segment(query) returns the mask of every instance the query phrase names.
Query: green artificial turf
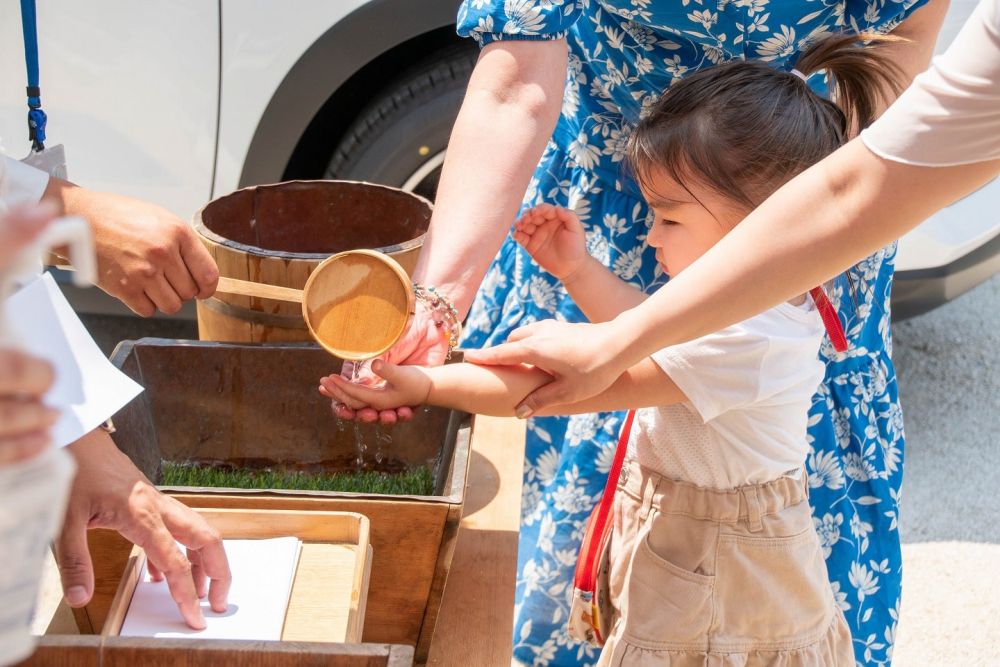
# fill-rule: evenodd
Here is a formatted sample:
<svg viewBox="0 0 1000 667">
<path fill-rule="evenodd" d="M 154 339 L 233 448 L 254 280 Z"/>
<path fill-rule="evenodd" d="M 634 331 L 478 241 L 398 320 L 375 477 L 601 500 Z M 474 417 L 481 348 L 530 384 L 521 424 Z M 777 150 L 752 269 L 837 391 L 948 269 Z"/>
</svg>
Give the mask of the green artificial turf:
<svg viewBox="0 0 1000 667">
<path fill-rule="evenodd" d="M 162 461 L 160 485 L 170 486 L 219 487 L 247 489 L 262 489 L 328 491 L 391 495 L 434 495 L 434 479 L 431 469 L 425 466 L 406 472 L 391 474 L 375 471 L 310 474 L 291 470 L 251 469 L 247 468 L 233 469 L 203 465 Z"/>
</svg>

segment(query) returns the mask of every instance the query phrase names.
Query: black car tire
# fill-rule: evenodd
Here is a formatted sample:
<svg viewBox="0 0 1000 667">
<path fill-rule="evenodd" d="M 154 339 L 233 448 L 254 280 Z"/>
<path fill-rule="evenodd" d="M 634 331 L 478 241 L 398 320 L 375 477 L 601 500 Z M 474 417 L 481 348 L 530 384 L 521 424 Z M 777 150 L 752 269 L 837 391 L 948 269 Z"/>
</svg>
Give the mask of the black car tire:
<svg viewBox="0 0 1000 667">
<path fill-rule="evenodd" d="M 462 43 L 442 50 L 402 75 L 383 90 L 359 115 L 334 151 L 325 173 L 326 178 L 363 180 L 401 187 L 422 171 L 425 175 L 409 188 L 431 199 L 436 189 L 439 166 L 478 54 L 475 45 Z"/>
</svg>

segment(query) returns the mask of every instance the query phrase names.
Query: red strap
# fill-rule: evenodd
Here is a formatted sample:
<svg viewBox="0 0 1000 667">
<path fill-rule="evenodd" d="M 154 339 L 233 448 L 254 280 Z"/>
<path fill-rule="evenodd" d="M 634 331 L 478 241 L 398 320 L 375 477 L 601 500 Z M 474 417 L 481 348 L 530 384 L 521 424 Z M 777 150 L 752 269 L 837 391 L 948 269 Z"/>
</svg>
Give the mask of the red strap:
<svg viewBox="0 0 1000 667">
<path fill-rule="evenodd" d="M 830 338 L 834 348 L 838 352 L 845 352 L 848 348 L 848 342 L 841 322 L 838 313 L 821 287 L 815 287 L 809 291 L 816 305 L 827 332 Z"/>
<path fill-rule="evenodd" d="M 582 590 L 593 591 L 595 587 L 601 538 L 605 533 L 611 513 L 615 493 L 621 472 L 635 414 L 635 410 L 629 410 L 627 414 L 608 476 L 604 492 L 598 505 L 592 514 L 581 549 L 574 578 L 574 586 Z"/>
</svg>

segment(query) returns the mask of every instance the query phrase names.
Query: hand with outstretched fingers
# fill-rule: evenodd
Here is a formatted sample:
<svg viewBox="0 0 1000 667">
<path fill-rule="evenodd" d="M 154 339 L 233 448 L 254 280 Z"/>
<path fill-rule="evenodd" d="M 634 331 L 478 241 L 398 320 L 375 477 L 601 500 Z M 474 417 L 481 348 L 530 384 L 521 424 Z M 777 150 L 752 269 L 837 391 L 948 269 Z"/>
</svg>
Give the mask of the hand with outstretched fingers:
<svg viewBox="0 0 1000 667">
<path fill-rule="evenodd" d="M 77 463 L 77 473 L 71 492 L 64 525 L 56 543 L 56 558 L 60 571 L 66 602 L 72 607 L 81 607 L 90 601 L 94 591 L 93 567 L 87 540 L 87 529 L 92 528 L 111 528 L 145 550 L 150 573 L 154 580 L 166 580 L 172 596 L 185 623 L 194 630 L 206 627 L 199 600 L 207 595 L 212 611 L 221 612 L 227 610 L 227 599 L 232 577 L 220 535 L 201 515 L 174 499 L 159 492 L 114 443 L 104 430 L 95 430 L 67 447 Z M 177 542 L 185 546 L 186 553 L 178 549 Z"/>
<path fill-rule="evenodd" d="M 321 380 L 320 392 L 351 409 L 371 408 L 377 410 L 388 410 L 400 405 L 420 405 L 426 403 L 431 387 L 431 381 L 424 367 L 409 365 L 396 365 L 376 359 L 372 364 L 372 372 L 383 381 L 380 386 L 376 387 L 348 381 L 340 376 L 333 375 Z"/>
</svg>

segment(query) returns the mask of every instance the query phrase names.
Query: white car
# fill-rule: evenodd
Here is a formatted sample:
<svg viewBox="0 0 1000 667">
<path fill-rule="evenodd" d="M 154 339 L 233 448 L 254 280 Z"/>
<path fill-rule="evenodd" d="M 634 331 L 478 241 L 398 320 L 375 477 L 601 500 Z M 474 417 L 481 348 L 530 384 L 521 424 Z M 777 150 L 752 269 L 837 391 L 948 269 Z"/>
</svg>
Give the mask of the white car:
<svg viewBox="0 0 1000 667">
<path fill-rule="evenodd" d="M 48 140 L 66 145 L 70 178 L 91 188 L 119 192 L 154 201 L 187 218 L 210 199 L 244 186 L 293 178 L 345 178 L 387 183 L 433 196 L 447 140 L 477 54 L 474 43 L 456 37 L 454 23 L 458 0 L 243 0 L 99 1 L 47 0 L 37 6 L 43 108 L 49 113 Z M 897 318 L 927 311 L 980 283 L 1000 268 L 1000 181 L 995 181 L 933 217 L 901 242 L 894 299 Z M 0 5 L 0 132 L 8 155 L 27 154 L 22 39 L 17 2 Z M 90 312 L 127 312 L 96 289 L 78 293 L 65 286 L 78 309 Z M 949 42 L 976 2 L 954 0 L 938 50 Z"/>
</svg>

